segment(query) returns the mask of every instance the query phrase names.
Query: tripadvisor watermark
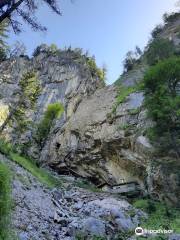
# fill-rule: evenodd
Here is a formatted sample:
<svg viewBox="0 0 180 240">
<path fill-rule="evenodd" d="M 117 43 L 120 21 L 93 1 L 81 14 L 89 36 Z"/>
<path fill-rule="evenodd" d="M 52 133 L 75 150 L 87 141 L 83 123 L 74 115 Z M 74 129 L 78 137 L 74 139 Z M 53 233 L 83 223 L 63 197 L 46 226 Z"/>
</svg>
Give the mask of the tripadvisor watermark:
<svg viewBox="0 0 180 240">
<path fill-rule="evenodd" d="M 172 234 L 173 232 L 173 230 L 159 229 L 153 230 L 155 229 L 144 229 L 141 227 L 137 227 L 135 230 L 135 234 L 138 236 L 148 234 Z"/>
</svg>

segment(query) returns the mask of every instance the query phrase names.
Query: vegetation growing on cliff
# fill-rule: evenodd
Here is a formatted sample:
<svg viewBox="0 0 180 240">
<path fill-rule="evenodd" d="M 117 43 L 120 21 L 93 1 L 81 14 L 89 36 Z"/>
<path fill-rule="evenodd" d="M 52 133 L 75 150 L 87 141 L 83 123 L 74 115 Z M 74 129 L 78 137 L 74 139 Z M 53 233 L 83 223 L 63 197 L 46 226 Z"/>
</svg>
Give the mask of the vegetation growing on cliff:
<svg viewBox="0 0 180 240">
<path fill-rule="evenodd" d="M 163 31 L 164 27 L 168 24 L 172 23 L 178 19 L 180 15 L 180 12 L 174 12 L 169 14 L 165 13 L 163 16 L 163 18 L 164 24 L 161 25 L 157 25 L 154 29 L 151 34 L 153 38 L 155 38 L 159 36 L 159 33 L 160 35 Z"/>
<path fill-rule="evenodd" d="M 180 57 L 173 57 L 163 61 L 159 62 L 158 64 L 150 68 L 148 72 L 145 75 L 143 83 L 143 87 L 145 95 L 145 106 L 148 110 L 148 116 L 154 121 L 154 125 L 149 132 L 150 139 L 158 141 L 160 149 L 172 150 L 173 149 L 176 153 L 178 157 L 180 157 L 180 153 L 179 149 L 180 145 L 180 86 Z"/>
<path fill-rule="evenodd" d="M 44 116 L 40 123 L 38 124 L 37 129 L 36 135 L 36 139 L 38 143 L 41 147 L 43 146 L 45 141 L 47 138 L 54 121 L 61 116 L 64 110 L 64 108 L 62 104 L 60 103 L 52 103 L 54 104 L 49 104 L 46 111 L 45 110 Z"/>
<path fill-rule="evenodd" d="M 28 125 L 31 123 L 29 119 L 28 119 L 26 115 L 26 111 L 28 107 L 31 107 L 32 111 L 35 107 L 35 104 L 38 96 L 40 92 L 40 85 L 39 81 L 35 72 L 26 72 L 28 73 L 24 74 L 19 83 L 19 85 L 21 89 L 21 91 L 18 104 L 14 112 L 14 114 L 12 114 L 12 118 L 15 119 L 16 123 L 16 129 L 15 127 L 16 134 L 18 133 L 20 134 L 26 130 L 27 130 Z"/>
<path fill-rule="evenodd" d="M 125 58 L 123 62 L 124 73 L 129 71 L 133 69 L 136 64 L 140 63 L 140 58 L 142 54 L 142 53 L 141 49 L 137 46 L 136 45 L 135 51 L 128 51 Z"/>
<path fill-rule="evenodd" d="M 112 113 L 116 113 L 117 107 L 126 100 L 127 97 L 132 93 L 137 91 L 138 89 L 138 87 L 136 86 L 132 86 L 126 87 L 122 85 L 120 85 L 118 89 L 118 94 L 116 98 L 116 101 L 112 109 Z"/>
<path fill-rule="evenodd" d="M 173 42 L 166 39 L 158 38 L 156 39 L 155 39 L 151 42 L 149 44 L 146 51 L 145 52 L 145 56 L 149 65 L 154 65 L 158 63 L 159 61 L 164 60 L 174 55 L 175 51 L 175 48 Z"/>
<path fill-rule="evenodd" d="M 88 66 L 93 77 L 97 76 L 101 81 L 105 83 L 106 71 L 107 71 L 105 67 L 102 68 L 102 69 L 98 67 L 97 66 L 95 60 L 95 58 L 91 57 L 86 57 L 86 62 Z"/>
<path fill-rule="evenodd" d="M 172 229 L 174 232 L 179 234 L 180 232 L 180 220 L 179 215 L 180 217 L 180 213 L 179 209 L 175 208 L 171 208 L 170 206 L 165 205 L 165 203 L 162 203 L 158 202 L 148 199 L 140 199 L 133 202 L 134 207 L 138 208 L 148 213 L 148 219 L 145 219 L 142 224 L 141 226 L 142 228 L 151 229 Z"/>
</svg>

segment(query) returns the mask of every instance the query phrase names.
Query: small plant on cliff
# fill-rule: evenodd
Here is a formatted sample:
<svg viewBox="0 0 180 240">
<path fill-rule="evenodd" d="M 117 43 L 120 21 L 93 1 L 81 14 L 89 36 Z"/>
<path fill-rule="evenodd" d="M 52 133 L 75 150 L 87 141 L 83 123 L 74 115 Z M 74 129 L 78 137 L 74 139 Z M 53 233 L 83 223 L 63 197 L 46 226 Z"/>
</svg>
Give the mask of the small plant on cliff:
<svg viewBox="0 0 180 240">
<path fill-rule="evenodd" d="M 118 91 L 118 96 L 116 97 L 116 101 L 112 109 L 112 113 L 116 113 L 116 110 L 119 105 L 124 102 L 125 102 L 125 101 L 130 94 L 137 91 L 137 87 L 136 86 L 132 86 L 126 87 L 122 85 L 120 85 Z"/>
<path fill-rule="evenodd" d="M 45 141 L 47 138 L 54 121 L 59 117 L 60 117 L 64 110 L 63 105 L 60 103 L 52 103 L 54 104 L 49 104 L 46 111 L 45 110 L 44 116 L 40 123 L 38 124 L 37 128 L 36 139 L 38 143 L 41 147 L 43 146 Z"/>
<path fill-rule="evenodd" d="M 107 71 L 105 67 L 102 68 L 102 69 L 98 67 L 97 68 L 96 62 L 94 57 L 88 57 L 87 55 L 86 60 L 86 62 L 88 66 L 93 77 L 96 76 L 105 84 L 106 71 Z"/>
<path fill-rule="evenodd" d="M 155 124 L 149 133 L 151 139 L 157 141 L 161 150 L 174 150 L 178 157 L 180 157 L 180 95 L 180 57 L 173 57 L 171 58 L 160 62 L 155 66 L 151 67 L 144 77 L 143 86 L 145 94 L 145 105 L 148 110 L 149 117 L 153 120 Z"/>
</svg>

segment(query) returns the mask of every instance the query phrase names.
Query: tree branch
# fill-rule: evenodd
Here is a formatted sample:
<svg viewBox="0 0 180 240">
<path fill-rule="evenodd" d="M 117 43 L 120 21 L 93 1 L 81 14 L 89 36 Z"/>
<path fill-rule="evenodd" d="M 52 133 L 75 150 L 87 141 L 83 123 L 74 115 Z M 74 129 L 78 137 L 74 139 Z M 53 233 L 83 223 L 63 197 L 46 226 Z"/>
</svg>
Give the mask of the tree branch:
<svg viewBox="0 0 180 240">
<path fill-rule="evenodd" d="M 15 3 L 8 9 L 0 16 L 0 23 L 5 19 L 10 17 L 12 12 L 18 8 L 23 2 L 25 0 L 19 0 L 19 1 Z"/>
</svg>

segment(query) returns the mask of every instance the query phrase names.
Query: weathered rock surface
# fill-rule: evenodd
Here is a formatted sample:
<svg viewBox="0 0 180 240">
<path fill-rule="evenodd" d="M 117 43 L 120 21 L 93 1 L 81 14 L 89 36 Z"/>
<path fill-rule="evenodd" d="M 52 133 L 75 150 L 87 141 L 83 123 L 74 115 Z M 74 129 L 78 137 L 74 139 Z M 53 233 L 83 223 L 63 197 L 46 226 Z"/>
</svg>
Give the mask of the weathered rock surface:
<svg viewBox="0 0 180 240">
<path fill-rule="evenodd" d="M 31 59 L 25 56 L 15 58 L 5 61 L 0 64 L 0 105 L 3 112 L 0 115 L 0 125 L 2 125 L 5 117 L 4 108 L 6 113 L 11 112 L 17 107 L 21 97 L 22 89 L 21 91 L 20 81 L 23 75 L 28 72 L 36 72 L 41 89 L 39 96 L 36 100 L 34 109 L 25 101 L 26 108 L 24 114 L 27 120 L 33 122 L 34 127 L 42 118 L 49 103 L 60 102 L 64 105 L 65 112 L 61 119 L 56 126 L 56 128 L 60 128 L 65 120 L 71 116 L 84 97 L 93 93 L 98 88 L 103 86 L 103 82 L 94 74 L 93 77 L 89 68 L 83 55 L 79 55 L 77 51 L 73 51 L 69 50 L 54 54 L 50 52 L 50 50 L 47 45 L 42 45 L 35 57 L 31 58 Z M 17 134 L 18 122 L 13 120 L 12 122 L 8 122 L 3 132 L 3 135 L 10 140 L 12 139 L 14 143 L 23 144 L 29 143 L 29 141 L 33 138 L 32 134 L 34 129 L 31 125 L 27 131 L 23 132 L 19 135 Z M 34 146 L 30 150 L 30 155 L 37 157 L 38 150 L 33 141 Z"/>
</svg>

